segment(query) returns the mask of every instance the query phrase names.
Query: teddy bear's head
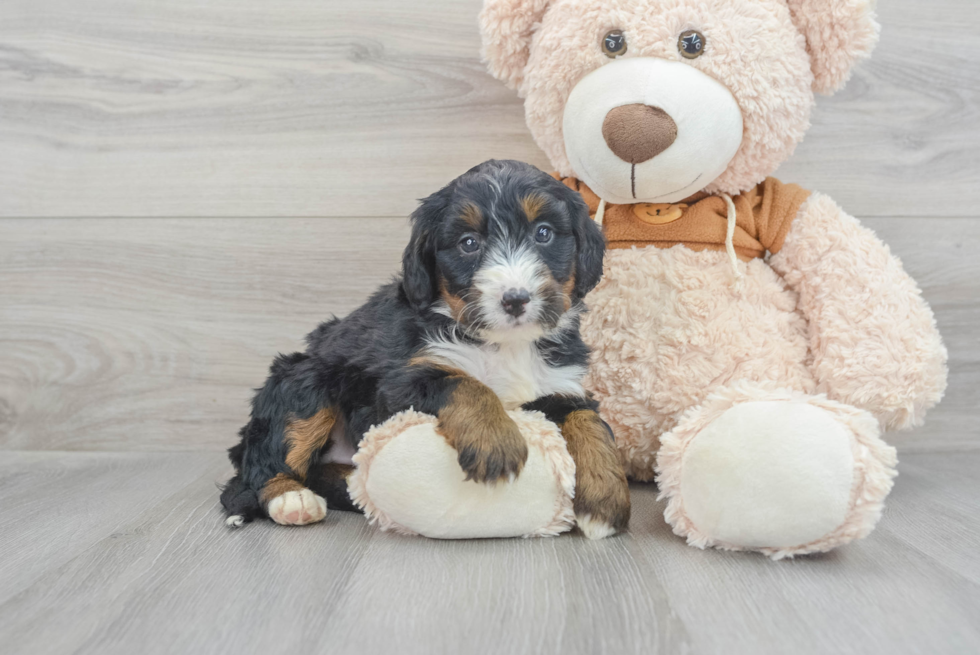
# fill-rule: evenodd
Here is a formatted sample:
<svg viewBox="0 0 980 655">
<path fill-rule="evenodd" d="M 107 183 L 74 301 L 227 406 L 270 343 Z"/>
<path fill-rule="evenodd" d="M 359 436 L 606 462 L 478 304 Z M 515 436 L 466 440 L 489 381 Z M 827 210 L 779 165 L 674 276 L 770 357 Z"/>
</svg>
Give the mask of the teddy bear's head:
<svg viewBox="0 0 980 655">
<path fill-rule="evenodd" d="M 879 34 L 871 0 L 486 0 L 481 19 L 485 57 L 493 74 L 524 96 L 527 122 L 533 136 L 562 175 L 579 177 L 603 199 L 613 203 L 676 202 L 701 190 L 736 194 L 761 182 L 786 160 L 807 130 L 814 92 L 831 93 L 843 86 L 856 62 L 871 52 Z"/>
</svg>

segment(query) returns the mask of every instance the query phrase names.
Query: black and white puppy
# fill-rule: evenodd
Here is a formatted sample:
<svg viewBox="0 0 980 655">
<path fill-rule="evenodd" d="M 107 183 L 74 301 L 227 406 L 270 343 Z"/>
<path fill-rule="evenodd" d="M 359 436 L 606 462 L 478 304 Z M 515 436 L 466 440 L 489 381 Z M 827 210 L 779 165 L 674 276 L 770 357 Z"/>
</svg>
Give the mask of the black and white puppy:
<svg viewBox="0 0 980 655">
<path fill-rule="evenodd" d="M 307 352 L 277 357 L 267 381 L 254 397 L 250 422 L 240 431 L 241 442 L 228 452 L 237 472 L 221 493 L 229 524 L 236 526 L 264 514 L 283 525 L 300 525 L 324 519 L 328 503 L 338 509 L 353 509 L 345 485 L 351 466 L 320 462 L 333 446 L 356 448 L 364 432 L 408 407 L 438 416 L 438 430 L 458 452 L 458 462 L 470 480 L 489 483 L 518 476 L 527 458 L 527 445 L 506 410 L 518 408 L 537 410 L 559 425 L 578 470 L 574 506 L 580 530 L 596 539 L 626 529 L 630 513 L 628 487 L 610 429 L 596 414 L 597 404 L 582 387 L 589 353 L 578 332 L 584 297 L 600 280 L 605 242 L 579 195 L 532 166 L 514 161 L 489 161 L 470 170 L 424 201 L 412 217 L 412 235 L 403 257 L 403 276 L 382 288 L 348 317 L 325 322 L 309 335 Z"/>
</svg>

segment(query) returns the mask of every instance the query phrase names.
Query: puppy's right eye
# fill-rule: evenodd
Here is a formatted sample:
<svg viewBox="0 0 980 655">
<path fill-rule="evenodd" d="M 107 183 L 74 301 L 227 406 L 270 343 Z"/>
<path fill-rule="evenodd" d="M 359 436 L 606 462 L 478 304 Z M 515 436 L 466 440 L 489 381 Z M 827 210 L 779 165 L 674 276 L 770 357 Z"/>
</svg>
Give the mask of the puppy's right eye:
<svg viewBox="0 0 980 655">
<path fill-rule="evenodd" d="M 626 53 L 627 49 L 626 39 L 624 33 L 620 30 L 613 30 L 604 36 L 602 43 L 602 49 L 604 54 L 610 58 L 616 58 Z"/>
<path fill-rule="evenodd" d="M 476 252 L 480 249 L 480 244 L 479 240 L 472 236 L 468 235 L 461 238 L 458 244 L 458 248 L 465 254 L 472 254 Z"/>
</svg>

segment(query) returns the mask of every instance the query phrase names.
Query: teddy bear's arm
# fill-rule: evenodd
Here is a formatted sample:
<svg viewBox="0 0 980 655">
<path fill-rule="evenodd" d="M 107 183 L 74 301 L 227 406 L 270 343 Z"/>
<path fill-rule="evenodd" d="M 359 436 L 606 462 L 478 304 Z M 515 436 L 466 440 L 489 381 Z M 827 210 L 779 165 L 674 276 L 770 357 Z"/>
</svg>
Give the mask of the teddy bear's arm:
<svg viewBox="0 0 980 655">
<path fill-rule="evenodd" d="M 831 398 L 863 408 L 875 415 L 885 430 L 909 428 L 922 422 L 925 412 L 940 400 L 946 387 L 946 353 L 932 313 L 914 280 L 905 272 L 898 258 L 868 229 L 841 210 L 831 198 L 815 193 L 801 208 L 781 250 L 772 256 L 771 265 L 799 295 L 799 308 L 809 321 L 812 368 L 819 390 Z"/>
</svg>

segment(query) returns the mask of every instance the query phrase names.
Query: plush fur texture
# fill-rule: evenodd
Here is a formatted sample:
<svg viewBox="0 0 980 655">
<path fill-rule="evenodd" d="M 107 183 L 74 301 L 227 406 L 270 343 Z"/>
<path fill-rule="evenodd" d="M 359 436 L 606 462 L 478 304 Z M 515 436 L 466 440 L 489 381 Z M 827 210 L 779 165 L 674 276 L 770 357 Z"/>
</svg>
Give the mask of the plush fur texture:
<svg viewBox="0 0 980 655">
<path fill-rule="evenodd" d="M 782 388 L 773 383 L 754 383 L 742 380 L 729 387 L 718 389 L 701 404 L 687 411 L 676 428 L 663 436 L 658 458 L 660 497 L 668 499 L 665 516 L 677 535 L 686 537 L 689 544 L 702 548 L 712 546 L 730 550 L 744 550 L 747 546 L 718 540 L 692 522 L 686 512 L 681 488 L 686 453 L 701 431 L 724 416 L 725 412 L 740 403 L 772 401 L 810 405 L 822 409 L 834 416 L 851 435 L 851 450 L 854 463 L 848 510 L 840 524 L 820 537 L 809 542 L 778 547 L 752 547 L 775 559 L 828 550 L 847 542 L 868 535 L 881 517 L 883 502 L 892 487 L 897 459 L 895 450 L 880 439 L 876 422 L 867 412 L 829 400 L 824 396 L 813 396 Z"/>
<path fill-rule="evenodd" d="M 906 429 L 923 423 L 926 410 L 937 404 L 945 392 L 947 375 L 947 352 L 940 337 L 932 311 L 921 296 L 919 288 L 885 244 L 825 195 L 813 194 L 786 239 L 783 249 L 772 257 L 771 265 L 799 295 L 798 310 L 808 318 L 810 363 L 818 394 L 868 410 L 878 419 L 884 431 Z"/>
<path fill-rule="evenodd" d="M 922 422 L 925 411 L 941 399 L 946 385 L 946 354 L 932 313 L 915 284 L 884 244 L 825 196 L 816 195 L 802 207 L 781 251 L 768 263 L 756 258 L 745 264 L 740 293 L 732 289 L 728 260 L 722 252 L 695 252 L 688 248 L 615 250 L 606 254 L 606 276 L 588 298 L 592 311 L 584 317 L 582 331 L 595 352 L 586 384 L 600 399 L 600 411 L 616 432 L 631 477 L 652 480 L 658 435 L 673 429 L 686 409 L 699 404 L 716 389 L 739 379 L 778 381 L 783 387 L 810 394 L 821 393 L 872 412 L 886 430 L 905 428 Z"/>
<path fill-rule="evenodd" d="M 498 486 L 479 494 L 464 493 L 461 473 L 454 479 L 450 476 L 434 486 L 432 468 L 452 470 L 452 455 L 447 453 L 445 462 L 425 461 L 414 486 L 416 493 L 430 494 L 434 500 L 426 503 L 403 502 L 412 487 L 399 480 L 393 489 L 391 479 L 372 479 L 372 467 L 389 444 L 407 434 L 410 428 L 428 428 L 422 437 L 432 439 L 437 447 L 442 439 L 437 430 L 438 418 L 407 409 L 367 432 L 354 459 L 357 469 L 349 480 L 350 496 L 371 521 L 385 530 L 442 538 L 523 536 L 528 537 L 555 536 L 575 526 L 573 502 L 575 483 L 575 465 L 556 426 L 539 413 L 518 411 L 510 414 L 519 427 L 529 449 L 529 467 L 540 467 L 542 474 L 533 477 L 524 475 L 512 484 Z M 542 513 L 540 503 L 550 503 L 550 510 Z M 376 486 L 373 496 L 369 490 L 373 482 Z M 449 514 L 459 518 L 454 521 L 446 519 Z"/>
<path fill-rule="evenodd" d="M 339 438 L 355 449 L 369 429 L 410 408 L 435 416 L 445 451 L 455 452 L 454 472 L 476 483 L 494 484 L 519 477 L 528 457 L 528 439 L 507 409 L 523 407 L 550 411 L 548 419 L 562 426 L 568 416 L 586 412 L 605 427 L 594 411 L 597 405 L 580 385 L 590 356 L 578 332 L 585 294 L 595 286 L 602 272 L 604 240 L 580 195 L 528 164 L 489 161 L 473 169 L 424 201 L 412 217 L 412 236 L 403 256 L 403 276 L 382 288 L 350 316 L 325 322 L 308 336 L 308 351 L 278 358 L 264 387 L 255 394 L 250 422 L 241 431 L 241 442 L 228 452 L 237 472 L 221 494 L 232 527 L 266 514 L 281 524 L 302 525 L 323 519 L 327 504 L 348 510 L 347 477 L 351 470 L 319 462 Z M 625 529 L 629 514 L 628 492 L 611 433 L 607 427 L 586 435 L 598 442 L 593 451 L 604 455 L 579 463 L 587 483 L 602 466 L 616 469 L 601 479 L 612 485 L 597 508 L 613 531 Z"/>
<path fill-rule="evenodd" d="M 583 318 L 583 334 L 593 348 L 593 363 L 585 383 L 600 400 L 600 412 L 613 429 L 625 457 L 629 474 L 639 480 L 652 480 L 659 435 L 672 430 L 686 410 L 701 403 L 715 389 L 740 378 L 779 380 L 782 385 L 809 394 L 817 387 L 808 366 L 807 322 L 796 310 L 797 296 L 762 259 L 739 264 L 744 273 L 740 293 L 733 291 L 730 264 L 724 252 L 696 251 L 680 246 L 667 249 L 648 248 L 611 250 L 606 255 L 606 275 L 589 297 L 591 311 Z"/>
<path fill-rule="evenodd" d="M 592 312 L 583 318 L 582 335 L 595 352 L 585 385 L 599 398 L 602 414 L 615 431 L 631 476 L 652 480 L 660 451 L 660 479 L 674 529 L 697 545 L 755 548 L 776 557 L 832 548 L 871 531 L 891 484 L 895 453 L 878 439 L 877 432 L 914 426 L 942 396 L 946 382 L 946 354 L 932 314 L 917 287 L 885 245 L 823 195 L 815 194 L 777 222 L 793 221 L 784 240 L 745 263 L 704 247 L 704 242 L 656 238 L 659 227 L 642 226 L 649 238 L 640 244 L 619 243 L 606 257 L 604 278 L 587 299 Z M 681 214 L 694 197 L 664 201 L 646 197 L 677 181 L 656 166 L 659 158 L 671 172 L 710 169 L 728 154 L 721 146 L 713 159 L 680 137 L 689 112 L 721 103 L 697 97 L 704 75 L 720 84 L 735 100 L 743 122 L 740 145 L 722 173 L 700 182 L 704 194 L 736 196 L 724 206 L 737 207 L 747 193 L 786 160 L 807 131 L 815 92 L 828 93 L 840 88 L 878 40 L 878 26 L 868 0 L 486 0 L 481 24 L 489 69 L 524 97 L 528 127 L 561 175 L 584 181 L 628 221 L 643 219 L 622 202 L 622 189 L 635 189 L 636 203 L 681 202 L 675 209 Z M 733 404 L 779 400 L 807 404 L 835 417 L 827 433 L 853 435 L 853 496 L 841 525 L 801 545 L 764 544 L 748 535 L 741 545 L 718 540 L 693 523 L 683 510 L 684 448 Z M 676 141 L 645 163 L 631 165 L 620 153 L 633 153 L 621 132 L 606 153 L 600 113 L 638 102 L 668 114 L 679 129 Z M 765 427 L 761 413 L 735 412 L 741 423 L 731 438 L 756 445 Z M 778 471 L 781 451 L 788 469 L 808 460 L 803 429 L 793 435 L 800 452 L 773 446 L 771 471 Z M 682 56 L 680 36 L 691 29 L 699 33 L 704 48 L 692 58 Z M 627 48 L 611 55 L 603 49 L 604 35 L 620 30 Z M 766 500 L 761 500 L 748 511 L 766 514 Z M 588 120 L 568 121 L 567 109 Z M 728 226 L 736 226 L 737 212 L 729 211 Z M 589 135 L 563 133 L 569 125 Z M 684 102 L 675 102 L 679 89 L 688 95 Z M 705 108 L 698 121 L 716 114 Z"/>
<path fill-rule="evenodd" d="M 817 93 L 830 94 L 842 88 L 849 79 L 856 63 L 869 56 L 878 42 L 880 27 L 874 15 L 875 0 L 787 0 L 794 22 L 806 38 L 807 50 L 814 75 L 813 88 Z"/>
</svg>

